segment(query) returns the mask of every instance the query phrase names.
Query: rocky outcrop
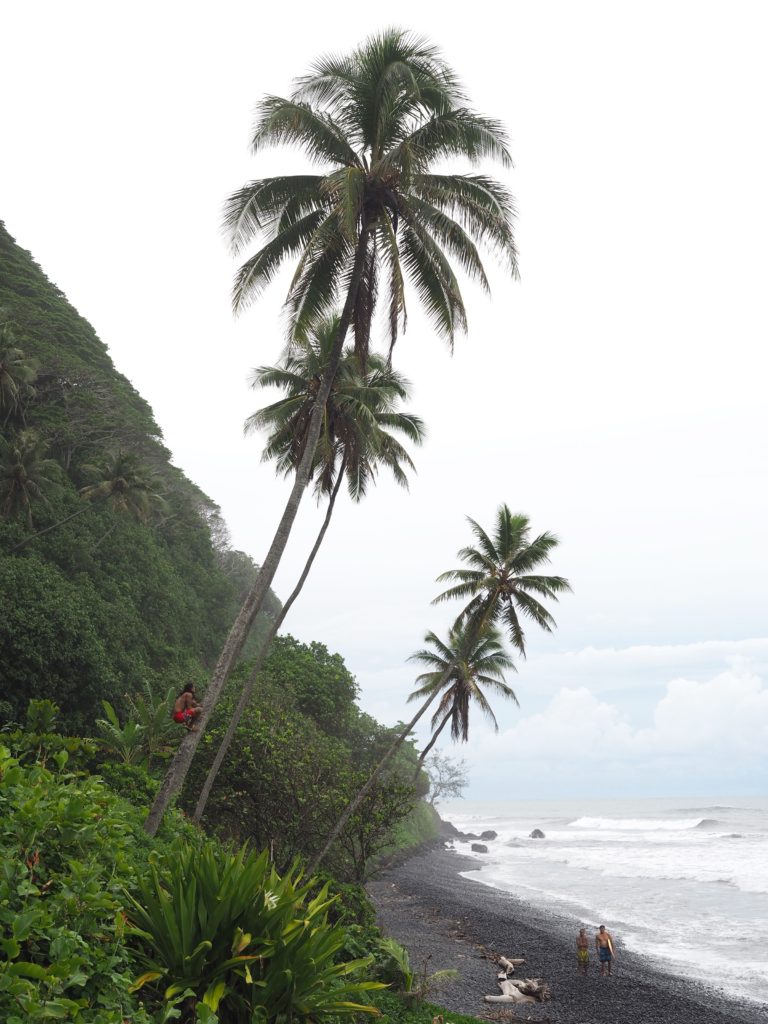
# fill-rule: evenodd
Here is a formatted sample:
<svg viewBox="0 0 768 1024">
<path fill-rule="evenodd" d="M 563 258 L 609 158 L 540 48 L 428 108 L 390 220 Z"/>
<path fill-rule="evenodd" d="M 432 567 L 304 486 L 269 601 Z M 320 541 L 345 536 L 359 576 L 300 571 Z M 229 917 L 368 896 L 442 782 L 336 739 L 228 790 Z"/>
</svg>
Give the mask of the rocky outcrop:
<svg viewBox="0 0 768 1024">
<path fill-rule="evenodd" d="M 471 849 L 473 852 L 484 853 L 488 853 L 488 847 L 484 844 L 472 842 Z"/>
</svg>

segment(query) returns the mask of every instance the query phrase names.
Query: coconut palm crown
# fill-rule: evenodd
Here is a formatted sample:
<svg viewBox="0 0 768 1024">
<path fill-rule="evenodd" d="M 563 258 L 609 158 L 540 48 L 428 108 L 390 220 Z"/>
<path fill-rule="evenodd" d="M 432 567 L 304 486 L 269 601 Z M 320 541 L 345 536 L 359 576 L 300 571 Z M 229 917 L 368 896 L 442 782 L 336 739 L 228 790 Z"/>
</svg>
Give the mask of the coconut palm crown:
<svg viewBox="0 0 768 1024">
<path fill-rule="evenodd" d="M 516 694 L 504 681 L 505 671 L 516 671 L 513 660 L 504 649 L 500 632 L 487 623 L 476 632 L 471 623 L 460 624 L 451 627 L 447 643 L 443 641 L 433 632 L 427 632 L 424 642 L 430 646 L 414 653 L 410 659 L 430 666 L 431 670 L 417 677 L 418 688 L 409 695 L 409 701 L 432 696 L 437 688 L 443 691 L 441 699 L 431 721 L 433 730 L 450 714 L 451 734 L 454 740 L 467 742 L 469 733 L 469 711 L 473 703 L 479 708 L 497 731 L 498 725 L 490 704 L 483 691 L 484 687 L 518 704 Z"/>
<path fill-rule="evenodd" d="M 454 582 L 453 586 L 436 597 L 433 604 L 456 598 L 469 599 L 457 621 L 473 622 L 477 625 L 487 622 L 503 625 L 510 641 L 521 656 L 526 657 L 526 638 L 523 624 L 526 618 L 550 633 L 556 624 L 552 615 L 538 598 L 558 601 L 560 593 L 571 592 L 570 584 L 563 577 L 538 574 L 534 570 L 550 561 L 550 553 L 559 543 L 557 536 L 547 531 L 531 539 L 530 519 L 522 513 L 513 514 L 505 504 L 497 510 L 495 531 L 491 538 L 474 519 L 467 518 L 478 545 L 462 548 L 457 555 L 467 566 L 447 571 L 438 577 L 439 582 Z"/>
<path fill-rule="evenodd" d="M 299 258 L 286 301 L 289 339 L 301 337 L 315 320 L 334 308 L 349 288 L 360 244 L 364 247 L 362 271 L 352 311 L 356 350 L 364 359 L 368 349 L 372 316 L 380 297 L 386 311 L 390 349 L 406 322 L 405 279 L 410 279 L 434 326 L 452 345 L 456 332 L 466 328 L 466 311 L 451 260 L 487 290 L 488 282 L 476 242 L 496 255 L 513 275 L 517 275 L 517 255 L 512 229 L 515 203 L 505 187 L 484 174 L 439 173 L 438 165 L 447 158 L 463 158 L 472 166 L 489 158 L 511 166 L 506 134 L 499 122 L 472 111 L 457 78 L 435 47 L 403 30 L 390 29 L 371 37 L 348 55 L 323 57 L 297 83 L 288 97 L 267 96 L 257 104 L 252 149 L 257 154 L 269 145 L 286 144 L 300 148 L 319 172 L 256 179 L 232 195 L 225 206 L 225 227 L 235 255 L 257 238 L 262 247 L 242 265 L 236 278 L 233 297 L 236 311 L 256 298 L 288 258 Z"/>
<path fill-rule="evenodd" d="M 400 486 L 408 487 L 407 469 L 414 470 L 412 458 L 394 434 L 399 433 L 416 445 L 422 444 L 425 434 L 423 422 L 415 414 L 398 410 L 399 403 L 408 398 L 410 383 L 380 356 L 372 354 L 364 372 L 352 350 L 347 348 L 343 353 L 326 405 L 310 479 L 314 479 L 316 496 L 330 495 L 340 469 L 345 474 L 350 497 L 356 501 L 361 499 L 381 468 L 388 468 Z M 277 401 L 256 411 L 245 421 L 246 434 L 260 429 L 269 431 L 262 455 L 262 461 L 275 460 L 277 472 L 286 476 L 295 471 L 304 451 L 312 409 L 331 355 L 338 328 L 338 316 L 331 316 L 324 320 L 276 366 L 255 368 L 249 380 L 253 388 L 279 387 L 285 395 Z"/>
</svg>

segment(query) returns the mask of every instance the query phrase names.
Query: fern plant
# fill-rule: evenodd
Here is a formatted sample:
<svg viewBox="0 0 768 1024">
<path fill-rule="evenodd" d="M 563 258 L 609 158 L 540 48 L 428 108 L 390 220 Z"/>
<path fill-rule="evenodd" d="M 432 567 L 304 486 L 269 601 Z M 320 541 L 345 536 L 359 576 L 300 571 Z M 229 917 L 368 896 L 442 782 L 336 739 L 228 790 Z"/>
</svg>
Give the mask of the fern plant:
<svg viewBox="0 0 768 1024">
<path fill-rule="evenodd" d="M 173 735 L 178 732 L 178 727 L 174 726 L 169 712 L 172 707 L 176 693 L 173 687 L 169 687 L 163 695 L 157 696 L 152 690 L 149 684 L 145 682 L 142 690 L 138 694 L 126 696 L 131 716 L 143 729 L 143 744 L 146 755 L 146 771 L 151 771 L 153 758 L 170 752 L 172 746 L 170 741 Z"/>
<path fill-rule="evenodd" d="M 103 700 L 102 704 L 106 718 L 96 720 L 96 726 L 105 738 L 101 741 L 105 747 L 115 753 L 124 764 L 137 764 L 143 757 L 145 728 L 134 721 L 128 721 L 125 726 L 121 726 L 115 710 L 109 701 Z"/>
</svg>

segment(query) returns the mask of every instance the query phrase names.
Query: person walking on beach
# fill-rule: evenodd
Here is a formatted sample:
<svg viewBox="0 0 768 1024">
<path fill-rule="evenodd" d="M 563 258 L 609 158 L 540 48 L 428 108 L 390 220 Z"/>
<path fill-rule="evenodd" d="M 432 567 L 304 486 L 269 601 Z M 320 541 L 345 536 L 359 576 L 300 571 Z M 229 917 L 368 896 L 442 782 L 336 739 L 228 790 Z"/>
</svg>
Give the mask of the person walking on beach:
<svg viewBox="0 0 768 1024">
<path fill-rule="evenodd" d="M 586 976 L 588 972 L 589 962 L 589 942 L 586 934 L 586 930 L 583 926 L 579 931 L 576 941 L 578 966 L 580 973 Z"/>
<path fill-rule="evenodd" d="M 614 952 L 613 937 L 606 929 L 605 925 L 600 925 L 599 930 L 595 937 L 595 945 L 599 958 L 601 975 L 606 975 L 610 976 L 612 972 L 612 963 L 614 956 Z"/>
</svg>

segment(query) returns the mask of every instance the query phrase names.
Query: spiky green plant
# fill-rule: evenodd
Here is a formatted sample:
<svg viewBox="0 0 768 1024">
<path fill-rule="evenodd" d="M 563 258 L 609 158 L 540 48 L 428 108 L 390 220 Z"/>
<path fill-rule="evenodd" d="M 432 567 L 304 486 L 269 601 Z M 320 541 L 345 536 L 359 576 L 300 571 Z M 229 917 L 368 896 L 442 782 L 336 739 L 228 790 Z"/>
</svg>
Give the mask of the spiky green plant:
<svg viewBox="0 0 768 1024">
<path fill-rule="evenodd" d="M 327 913 L 330 903 L 325 886 L 314 898 L 307 898 L 312 883 L 302 885 L 300 871 L 295 867 L 281 878 L 270 864 L 267 851 L 258 854 L 244 847 L 233 854 L 210 842 L 197 849 L 188 845 L 179 849 L 178 856 L 161 863 L 151 857 L 147 876 L 140 880 L 138 897 L 131 899 L 131 933 L 137 941 L 138 956 L 146 969 L 133 986 L 134 992 L 150 985 L 168 1005 L 184 1002 L 189 1013 L 199 1006 L 217 1014 L 222 1024 L 249 1024 L 253 1021 L 312 1021 L 343 1014 L 376 1013 L 376 1009 L 350 1001 L 349 996 L 382 986 L 352 977 L 370 962 L 366 959 L 342 963 L 334 962 L 346 939 L 343 927 L 328 924 Z"/>
<path fill-rule="evenodd" d="M 423 962 L 421 968 L 413 969 L 407 950 L 392 938 L 380 939 L 379 945 L 386 958 L 384 966 L 384 976 L 403 997 L 406 1004 L 411 1005 L 424 1001 L 433 989 L 443 982 L 457 978 L 460 973 L 454 969 L 443 969 L 429 973 L 428 968 L 428 957 Z"/>
</svg>

